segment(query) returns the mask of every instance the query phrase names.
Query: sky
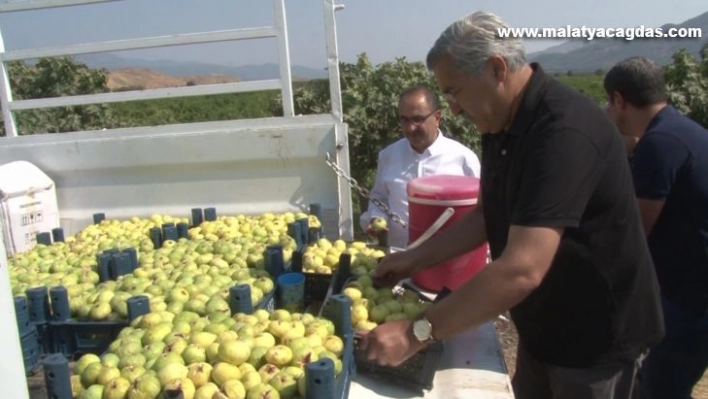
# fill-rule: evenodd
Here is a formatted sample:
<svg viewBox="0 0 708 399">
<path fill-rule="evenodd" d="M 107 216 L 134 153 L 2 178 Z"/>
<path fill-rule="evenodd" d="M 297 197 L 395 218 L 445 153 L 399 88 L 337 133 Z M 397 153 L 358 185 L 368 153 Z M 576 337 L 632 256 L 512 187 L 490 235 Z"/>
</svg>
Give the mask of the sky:
<svg viewBox="0 0 708 399">
<path fill-rule="evenodd" d="M 392 61 L 399 56 L 414 61 L 423 61 L 427 52 L 441 31 L 455 20 L 471 12 L 482 10 L 494 12 L 515 27 L 544 27 L 575 26 L 606 27 L 659 26 L 665 23 L 679 23 L 708 11 L 707 0 L 683 0 L 672 2 L 653 0 L 596 0 L 581 2 L 562 0 L 536 0 L 529 2 L 514 0 L 339 0 L 346 8 L 337 13 L 337 31 L 340 61 L 354 62 L 358 54 L 366 53 L 374 63 Z M 89 42 L 227 29 L 273 25 L 273 0 L 120 0 L 100 4 L 0 14 L 0 30 L 7 50 L 75 44 Z M 273 38 L 233 42 L 204 44 L 113 53 L 125 57 L 200 62 L 233 66 L 277 62 L 277 44 Z M 291 63 L 320 69 L 326 66 L 323 3 L 319 0 L 286 0 Z M 530 39 L 526 41 L 527 52 L 541 50 L 559 42 Z M 32 0 L 0 0 L 1 3 Z"/>
</svg>

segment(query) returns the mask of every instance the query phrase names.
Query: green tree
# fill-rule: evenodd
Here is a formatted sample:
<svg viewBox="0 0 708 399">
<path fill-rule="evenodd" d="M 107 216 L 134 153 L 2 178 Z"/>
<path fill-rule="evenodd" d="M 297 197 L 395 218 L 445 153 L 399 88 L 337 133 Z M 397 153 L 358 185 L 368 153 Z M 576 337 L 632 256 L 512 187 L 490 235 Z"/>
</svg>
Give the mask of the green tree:
<svg viewBox="0 0 708 399">
<path fill-rule="evenodd" d="M 675 53 L 670 64 L 665 67 L 665 71 L 669 95 L 670 103 L 679 110 L 706 127 L 708 127 L 708 42 L 701 48 L 700 59 L 697 59 L 687 51 L 683 49 Z"/>
<path fill-rule="evenodd" d="M 8 62 L 8 73 L 14 100 L 34 99 L 100 93 L 109 91 L 107 87 L 107 71 L 102 69 L 93 69 L 69 57 L 42 58 L 33 65 L 20 61 Z M 115 127 L 117 124 L 110 111 L 110 107 L 104 104 L 76 106 L 20 111 L 14 114 L 19 134 L 23 135 L 45 133 L 54 133 Z M 0 129 L 0 135 L 5 136 L 4 124 Z"/>
<path fill-rule="evenodd" d="M 397 107 L 399 97 L 402 91 L 411 86 L 419 84 L 426 84 L 439 93 L 433 77 L 422 62 L 410 62 L 403 58 L 398 58 L 394 61 L 373 65 L 366 54 L 359 54 L 356 64 L 342 63 L 340 67 L 344 121 L 349 125 L 349 142 L 352 177 L 367 187 L 372 187 L 375 173 L 378 152 L 402 136 L 397 121 Z M 330 113 L 328 81 L 324 80 L 300 87 L 293 94 L 297 114 Z M 450 136 L 473 149 L 476 153 L 480 154 L 479 137 L 473 125 L 460 117 L 452 115 L 446 102 L 441 100 L 443 110 L 442 129 Z M 277 96 L 273 103 L 273 113 L 282 116 L 281 98 Z"/>
</svg>

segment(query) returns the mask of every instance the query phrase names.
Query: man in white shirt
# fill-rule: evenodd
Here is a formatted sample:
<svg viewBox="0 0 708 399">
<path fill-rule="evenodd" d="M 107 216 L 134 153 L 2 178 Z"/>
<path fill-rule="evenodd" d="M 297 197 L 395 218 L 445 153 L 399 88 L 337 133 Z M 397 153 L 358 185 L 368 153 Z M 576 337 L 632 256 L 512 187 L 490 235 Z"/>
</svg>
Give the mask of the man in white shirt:
<svg viewBox="0 0 708 399">
<path fill-rule="evenodd" d="M 399 123 L 404 137 L 379 152 L 377 170 L 374 187 L 371 191 L 371 195 L 386 204 L 391 211 L 407 222 L 408 216 L 407 183 L 415 178 L 432 175 L 458 175 L 479 177 L 481 168 L 479 159 L 471 149 L 456 141 L 444 136 L 439 127 L 441 116 L 439 101 L 432 90 L 424 86 L 417 86 L 405 91 L 401 96 L 399 102 Z M 388 246 L 404 248 L 408 245 L 408 232 L 406 228 L 392 221 L 376 205 L 369 201 L 368 208 L 360 217 L 360 224 L 364 231 L 372 232 L 371 223 L 374 218 L 380 217 L 387 221 L 388 231 Z"/>
</svg>

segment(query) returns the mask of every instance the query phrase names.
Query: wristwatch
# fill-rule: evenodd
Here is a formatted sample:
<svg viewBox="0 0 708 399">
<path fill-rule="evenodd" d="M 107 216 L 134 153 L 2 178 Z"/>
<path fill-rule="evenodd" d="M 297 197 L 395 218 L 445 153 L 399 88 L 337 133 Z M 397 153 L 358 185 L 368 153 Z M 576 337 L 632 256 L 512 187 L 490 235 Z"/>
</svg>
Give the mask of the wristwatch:
<svg viewBox="0 0 708 399">
<path fill-rule="evenodd" d="M 431 342 L 436 340 L 433 338 L 432 329 L 432 325 L 427 318 L 421 316 L 413 322 L 412 327 L 412 331 L 413 335 L 419 342 L 426 343 Z"/>
</svg>

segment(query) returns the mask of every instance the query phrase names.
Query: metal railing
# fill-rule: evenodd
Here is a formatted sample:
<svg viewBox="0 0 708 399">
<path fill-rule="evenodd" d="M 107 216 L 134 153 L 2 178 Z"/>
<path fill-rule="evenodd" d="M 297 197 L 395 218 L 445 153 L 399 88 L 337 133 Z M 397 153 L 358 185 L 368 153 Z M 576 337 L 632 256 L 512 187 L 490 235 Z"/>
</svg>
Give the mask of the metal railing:
<svg viewBox="0 0 708 399">
<path fill-rule="evenodd" d="M 294 117 L 294 105 L 285 0 L 273 0 L 274 26 L 256 27 L 139 38 L 135 39 L 108 41 L 54 47 L 5 51 L 4 42 L 0 30 L 0 99 L 5 128 L 9 138 L 18 136 L 14 115 L 14 111 L 92 104 L 233 93 L 281 89 L 284 117 Z M 13 100 L 6 62 L 50 57 L 153 48 L 205 43 L 258 39 L 277 38 L 280 78 L 276 79 L 155 89 L 151 89 L 21 100 Z M 331 112 L 337 122 L 343 122 L 335 14 L 344 6 L 334 4 L 333 0 L 323 0 L 329 82 L 330 80 Z M 0 4 L 0 13 L 114 2 L 123 0 L 18 0 Z"/>
</svg>

